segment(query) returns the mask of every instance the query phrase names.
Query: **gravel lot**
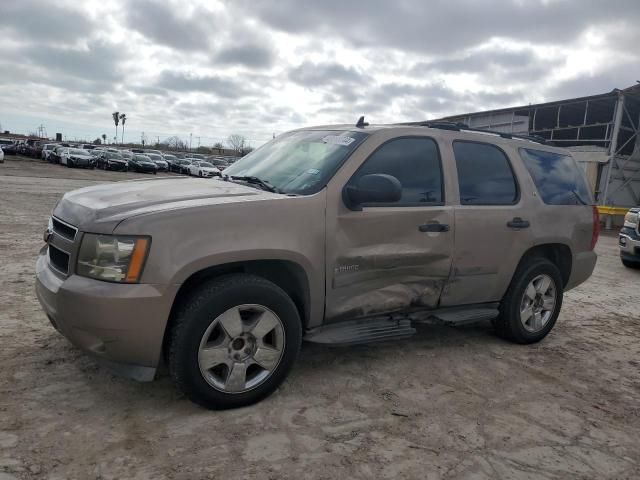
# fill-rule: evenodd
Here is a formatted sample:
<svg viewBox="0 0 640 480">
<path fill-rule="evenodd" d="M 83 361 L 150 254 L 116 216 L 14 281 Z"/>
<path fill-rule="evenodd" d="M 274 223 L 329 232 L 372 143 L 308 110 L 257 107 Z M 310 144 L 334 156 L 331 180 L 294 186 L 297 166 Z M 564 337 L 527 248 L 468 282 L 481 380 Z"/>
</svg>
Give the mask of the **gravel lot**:
<svg viewBox="0 0 640 480">
<path fill-rule="evenodd" d="M 8 157 L 0 172 L 0 480 L 20 478 L 81 479 L 321 478 L 526 479 L 640 479 L 640 271 L 625 270 L 618 259 L 615 235 L 603 236 L 597 247 L 599 261 L 592 279 L 567 295 L 556 329 L 542 343 L 530 346 L 511 345 L 495 337 L 488 324 L 454 328 L 424 327 L 409 341 L 336 349 L 305 343 L 300 360 L 288 380 L 273 396 L 252 408 L 212 413 L 190 403 L 174 389 L 165 372 L 155 383 L 142 384 L 112 376 L 53 330 L 41 310 L 34 293 L 34 265 L 50 211 L 63 192 L 95 183 L 143 176 L 116 172 L 84 171 Z"/>
</svg>

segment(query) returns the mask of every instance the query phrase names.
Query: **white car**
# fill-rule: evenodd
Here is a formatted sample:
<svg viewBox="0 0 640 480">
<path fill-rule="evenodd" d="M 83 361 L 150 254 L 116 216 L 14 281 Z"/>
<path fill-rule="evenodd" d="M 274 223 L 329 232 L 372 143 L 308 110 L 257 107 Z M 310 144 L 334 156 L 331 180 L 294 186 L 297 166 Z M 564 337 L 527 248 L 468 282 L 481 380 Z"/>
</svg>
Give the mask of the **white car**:
<svg viewBox="0 0 640 480">
<path fill-rule="evenodd" d="M 70 168 L 73 167 L 89 168 L 91 169 L 95 168 L 95 162 L 88 150 L 76 148 L 65 148 L 60 155 L 60 163 Z"/>
<path fill-rule="evenodd" d="M 194 161 L 188 167 L 190 175 L 202 177 L 206 177 L 221 176 L 221 173 L 219 169 L 215 167 L 210 163 L 205 161 Z"/>
<path fill-rule="evenodd" d="M 4 153 L 2 149 L 0 147 L 0 163 L 4 163 Z"/>
<path fill-rule="evenodd" d="M 49 156 L 50 154 L 54 149 L 57 145 L 58 144 L 45 144 L 43 147 L 41 155 L 42 160 L 48 161 Z"/>
</svg>

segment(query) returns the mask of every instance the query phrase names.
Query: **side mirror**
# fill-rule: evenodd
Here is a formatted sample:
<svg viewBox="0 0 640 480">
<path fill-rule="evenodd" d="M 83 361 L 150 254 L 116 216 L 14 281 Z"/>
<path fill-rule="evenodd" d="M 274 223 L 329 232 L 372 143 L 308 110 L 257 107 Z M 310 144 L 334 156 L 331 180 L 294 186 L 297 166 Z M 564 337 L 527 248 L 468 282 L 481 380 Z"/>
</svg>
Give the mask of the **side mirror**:
<svg viewBox="0 0 640 480">
<path fill-rule="evenodd" d="M 369 174 L 361 177 L 353 183 L 346 186 L 343 191 L 343 198 L 347 207 L 353 210 L 361 210 L 361 205 L 369 203 L 392 203 L 400 200 L 402 193 L 402 186 L 398 179 L 393 176 L 385 174 Z"/>
</svg>

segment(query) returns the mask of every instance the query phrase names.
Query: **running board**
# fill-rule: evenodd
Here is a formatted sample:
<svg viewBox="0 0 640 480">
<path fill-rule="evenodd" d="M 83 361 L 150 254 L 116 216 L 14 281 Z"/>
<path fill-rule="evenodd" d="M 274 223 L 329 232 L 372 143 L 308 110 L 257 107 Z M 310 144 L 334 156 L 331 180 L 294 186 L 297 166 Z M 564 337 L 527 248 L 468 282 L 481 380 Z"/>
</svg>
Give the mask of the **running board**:
<svg viewBox="0 0 640 480">
<path fill-rule="evenodd" d="M 490 303 L 458 307 L 454 307 L 425 311 L 417 311 L 404 315 L 364 318 L 325 325 L 308 331 L 304 337 L 305 341 L 324 344 L 341 345 L 350 345 L 400 339 L 412 336 L 416 332 L 413 323 L 442 324 L 449 326 L 459 326 L 493 319 L 499 315 L 498 303 Z"/>
<path fill-rule="evenodd" d="M 319 327 L 310 331 L 305 335 L 304 340 L 316 343 L 339 345 L 350 345 L 400 339 L 410 337 L 417 331 L 411 325 L 411 320 L 406 317 L 398 319 L 393 319 L 389 317 L 376 317 L 342 322 Z"/>
<path fill-rule="evenodd" d="M 410 316 L 413 321 L 417 323 L 440 323 L 451 326 L 457 326 L 470 324 L 493 319 L 499 315 L 498 304 L 494 307 L 493 305 L 472 307 L 458 307 L 446 308 L 428 312 L 422 312 L 419 314 Z"/>
</svg>

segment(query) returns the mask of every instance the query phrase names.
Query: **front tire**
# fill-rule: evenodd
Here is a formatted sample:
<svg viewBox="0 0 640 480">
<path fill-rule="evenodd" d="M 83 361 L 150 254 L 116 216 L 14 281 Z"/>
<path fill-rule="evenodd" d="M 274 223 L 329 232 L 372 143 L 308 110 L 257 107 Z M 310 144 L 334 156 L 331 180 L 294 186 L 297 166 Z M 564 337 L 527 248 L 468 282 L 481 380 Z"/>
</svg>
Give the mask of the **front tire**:
<svg viewBox="0 0 640 480">
<path fill-rule="evenodd" d="M 289 296 L 278 286 L 260 277 L 246 274 L 232 274 L 208 281 L 186 298 L 178 309 L 170 336 L 169 351 L 169 370 L 176 385 L 189 399 L 209 409 L 237 408 L 255 403 L 269 395 L 283 382 L 293 365 L 299 353 L 302 337 L 302 327 L 297 308 Z"/>
<path fill-rule="evenodd" d="M 545 258 L 538 257 L 527 260 L 519 266 L 503 299 L 500 306 L 500 313 L 493 323 L 498 335 L 515 343 L 528 344 L 540 341 L 549 333 L 555 324 L 561 308 L 563 297 L 563 283 L 561 275 L 556 265 Z"/>
</svg>

